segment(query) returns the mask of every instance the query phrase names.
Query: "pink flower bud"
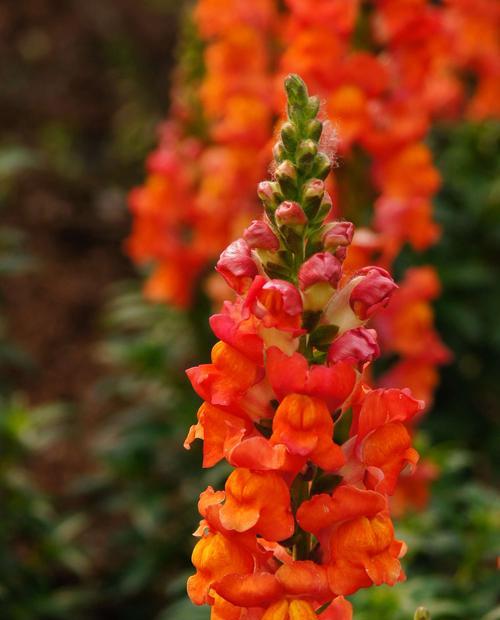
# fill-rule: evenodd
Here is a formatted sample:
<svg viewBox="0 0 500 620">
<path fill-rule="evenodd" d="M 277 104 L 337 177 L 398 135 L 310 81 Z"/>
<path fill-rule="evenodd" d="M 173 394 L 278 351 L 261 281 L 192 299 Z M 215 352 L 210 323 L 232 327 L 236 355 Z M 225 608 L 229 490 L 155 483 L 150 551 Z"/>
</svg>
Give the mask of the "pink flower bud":
<svg viewBox="0 0 500 620">
<path fill-rule="evenodd" d="M 244 231 L 243 236 L 249 247 L 253 249 L 261 249 L 275 251 L 279 249 L 280 244 L 278 239 L 268 224 L 262 220 L 254 220 Z"/>
<path fill-rule="evenodd" d="M 241 293 L 247 290 L 250 285 L 253 278 L 257 275 L 258 271 L 257 267 L 252 258 L 250 248 L 244 239 L 240 238 L 229 245 L 221 254 L 216 266 L 216 270 L 222 275 L 230 287 L 234 289 L 237 293 Z"/>
<path fill-rule="evenodd" d="M 276 169 L 275 174 L 278 181 L 283 180 L 289 180 L 295 182 L 297 178 L 297 172 L 296 168 L 292 162 L 288 160 L 284 160 Z"/>
<path fill-rule="evenodd" d="M 314 196 L 322 198 L 325 191 L 325 185 L 323 180 L 317 179 L 311 179 L 306 183 L 304 190 L 304 197 L 309 196 Z"/>
<path fill-rule="evenodd" d="M 364 364 L 377 358 L 380 354 L 380 350 L 377 341 L 377 334 L 376 330 L 359 327 L 347 331 L 333 341 L 328 351 L 327 360 L 330 365 L 340 361 L 344 361 L 357 366 L 360 370 Z"/>
<path fill-rule="evenodd" d="M 260 199 L 261 199 L 265 206 L 271 207 L 276 204 L 283 199 L 281 192 L 277 183 L 269 181 L 263 181 L 258 184 L 257 193 Z"/>
<path fill-rule="evenodd" d="M 314 217 L 323 201 L 325 194 L 325 189 L 324 182 L 319 179 L 311 179 L 306 184 L 303 189 L 301 202 L 305 212 L 310 216 Z"/>
<path fill-rule="evenodd" d="M 299 203 L 292 201 L 284 201 L 279 206 L 275 213 L 278 224 L 292 227 L 303 226 L 307 223 L 307 218 Z"/>
<path fill-rule="evenodd" d="M 391 276 L 384 268 L 370 266 L 359 270 L 354 277 L 364 276 L 362 281 L 352 290 L 349 300 L 350 306 L 358 318 L 364 321 L 371 317 L 377 310 L 386 306 L 394 290 L 398 288 Z"/>
<path fill-rule="evenodd" d="M 335 289 L 341 276 L 341 264 L 339 260 L 331 254 L 326 252 L 322 252 L 314 255 L 305 262 L 301 267 L 298 275 L 299 285 L 301 290 L 305 290 L 317 283 L 328 283 Z"/>
<path fill-rule="evenodd" d="M 339 221 L 330 226 L 323 236 L 323 242 L 326 249 L 332 249 L 338 246 L 348 246 L 352 241 L 354 231 L 354 227 L 352 223 L 348 221 Z"/>
</svg>

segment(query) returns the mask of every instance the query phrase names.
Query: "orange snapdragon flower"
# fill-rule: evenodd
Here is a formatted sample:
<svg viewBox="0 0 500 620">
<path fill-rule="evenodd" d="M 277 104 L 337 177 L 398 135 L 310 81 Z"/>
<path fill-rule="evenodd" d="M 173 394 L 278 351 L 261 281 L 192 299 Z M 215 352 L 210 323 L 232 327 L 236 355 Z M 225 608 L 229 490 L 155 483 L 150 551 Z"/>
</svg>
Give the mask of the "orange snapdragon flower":
<svg viewBox="0 0 500 620">
<path fill-rule="evenodd" d="M 402 197 L 417 196 L 428 196 L 434 194 L 440 186 L 440 175 L 432 164 L 432 156 L 429 148 L 420 142 L 409 146 L 400 151 L 397 155 L 380 162 L 375 169 L 375 176 L 378 184 L 385 195 Z"/>
<path fill-rule="evenodd" d="M 249 433 L 253 427 L 249 419 L 238 416 L 204 402 L 197 413 L 198 423 L 191 427 L 184 445 L 188 449 L 195 439 L 203 439 L 203 467 L 211 467 L 229 454 L 234 446 L 240 442 L 243 436 Z"/>
<path fill-rule="evenodd" d="M 331 496 L 325 494 L 317 495 L 301 505 L 297 514 L 298 521 L 302 528 L 315 534 L 321 542 L 324 555 L 323 560 L 327 567 L 327 573 L 330 587 L 336 594 L 350 594 L 361 588 L 376 584 L 387 583 L 391 585 L 405 577 L 398 560 L 405 548 L 400 542 L 395 540 L 392 524 L 386 513 L 387 509 L 386 500 L 381 494 L 342 485 L 337 488 Z"/>
<path fill-rule="evenodd" d="M 214 406 L 226 409 L 238 415 L 254 418 L 270 417 L 272 413 L 269 403 L 270 389 L 263 377 L 263 370 L 256 364 L 232 347 L 223 342 L 219 342 L 212 348 L 212 363 L 199 366 L 188 370 L 187 373 L 195 389 L 200 396 Z"/>
<path fill-rule="evenodd" d="M 416 396 L 430 405 L 434 389 L 437 384 L 438 378 L 436 367 L 450 360 L 451 354 L 439 338 L 434 326 L 434 314 L 430 303 L 440 294 L 440 283 L 434 270 L 426 265 L 408 270 L 404 279 L 385 311 L 378 316 L 375 321 L 382 346 L 389 352 L 397 354 L 400 358 L 392 368 L 379 379 L 382 386 L 408 386 Z"/>
<path fill-rule="evenodd" d="M 276 395 L 280 400 L 290 393 L 303 394 L 322 399 L 331 412 L 335 411 L 347 398 L 352 392 L 356 377 L 355 372 L 350 364 L 341 361 L 328 367 L 317 365 L 309 366 L 308 362 L 300 353 L 296 352 L 289 356 L 277 347 L 272 346 L 267 351 L 266 365 L 268 379 Z M 287 367 L 287 373 L 282 372 L 283 367 Z"/>
<path fill-rule="evenodd" d="M 253 472 L 244 468 L 238 468 L 232 472 L 226 483 L 226 500 L 220 511 L 221 524 L 227 529 L 243 532 L 251 529 L 269 540 L 281 540 L 289 537 L 293 532 L 294 524 L 290 506 L 290 497 L 288 487 L 280 476 L 273 472 Z M 270 496 L 274 499 L 269 501 Z"/>
<path fill-rule="evenodd" d="M 217 532 L 200 539 L 195 548 L 192 555 L 192 561 L 197 570 L 197 574 L 189 578 L 187 586 L 190 598 L 196 605 L 201 605 L 213 599 L 210 591 L 213 583 L 221 578 L 229 572 L 246 573 L 253 571 L 254 560 L 250 551 L 233 540 Z"/>
<path fill-rule="evenodd" d="M 372 519 L 362 517 L 340 524 L 330 538 L 330 552 L 331 564 L 328 569 L 328 576 L 331 589 L 338 594 L 350 594 L 363 587 L 385 584 L 392 585 L 405 579 L 399 560 L 405 549 L 403 543 L 394 539 L 394 532 L 392 523 L 388 517 L 382 515 L 378 515 Z"/>
<path fill-rule="evenodd" d="M 335 471 L 343 464 L 344 458 L 341 449 L 333 441 L 334 423 L 329 411 L 324 402 L 317 398 L 299 394 L 289 394 L 283 400 L 276 411 L 273 420 L 273 433 L 270 438 L 271 444 L 284 444 L 291 454 L 305 456 L 321 468 L 328 471 Z"/>
</svg>

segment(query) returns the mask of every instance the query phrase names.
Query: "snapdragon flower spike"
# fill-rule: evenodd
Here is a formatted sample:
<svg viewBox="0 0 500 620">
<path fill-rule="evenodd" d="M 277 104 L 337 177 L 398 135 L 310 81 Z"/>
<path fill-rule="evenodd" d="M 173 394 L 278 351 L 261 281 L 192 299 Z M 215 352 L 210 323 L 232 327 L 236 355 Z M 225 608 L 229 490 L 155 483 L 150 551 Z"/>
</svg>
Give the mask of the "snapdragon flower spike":
<svg viewBox="0 0 500 620">
<path fill-rule="evenodd" d="M 402 470 L 415 465 L 417 458 L 407 426 L 424 406 L 405 390 L 373 390 L 363 383 L 363 373 L 379 353 L 376 331 L 364 325 L 387 303 L 396 286 L 388 273 L 379 267 L 368 267 L 352 274 L 344 273 L 342 257 L 353 237 L 352 223 L 324 221 L 332 205 L 324 185 L 329 159 L 318 147 L 322 126 L 316 118 L 319 100 L 309 96 L 302 80 L 293 74 L 285 80 L 288 116 L 274 151 L 277 166 L 274 180 L 258 185 L 265 215 L 246 229 L 243 236 L 223 252 L 216 268 L 238 295 L 210 320 L 211 327 L 220 341 L 213 347 L 212 362 L 187 371 L 194 388 L 204 402 L 186 440 L 186 448 L 198 438 L 204 441 L 203 466 L 208 468 L 224 458 L 234 468 L 222 492 L 209 487 L 200 497 L 199 508 L 202 520 L 195 534 L 200 538 L 192 555 L 197 573 L 189 580 L 188 591 L 193 603 L 212 605 L 212 620 L 315 620 L 352 620 L 352 606 L 342 597 L 374 584 L 394 584 L 405 578 L 399 561 L 406 547 L 394 538 L 388 499 Z M 335 421 L 352 408 L 349 438 L 341 445 Z"/>
</svg>

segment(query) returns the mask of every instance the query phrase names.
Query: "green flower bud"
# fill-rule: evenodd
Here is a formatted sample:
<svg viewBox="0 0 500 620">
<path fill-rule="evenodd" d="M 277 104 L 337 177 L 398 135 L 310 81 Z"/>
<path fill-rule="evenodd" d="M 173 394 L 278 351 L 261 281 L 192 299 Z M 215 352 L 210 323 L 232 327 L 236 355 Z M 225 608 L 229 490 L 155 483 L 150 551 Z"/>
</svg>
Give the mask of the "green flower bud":
<svg viewBox="0 0 500 620">
<path fill-rule="evenodd" d="M 416 609 L 414 616 L 414 620 L 431 620 L 431 616 L 429 611 L 426 608 L 421 606 Z"/>
<path fill-rule="evenodd" d="M 330 171 L 331 163 L 329 158 L 324 152 L 319 152 L 316 156 L 312 168 L 312 176 L 316 177 L 322 180 L 326 179 Z"/>
<path fill-rule="evenodd" d="M 274 145 L 273 149 L 273 153 L 274 159 L 278 162 L 284 161 L 288 156 L 288 154 L 283 142 L 279 141 Z"/>
<path fill-rule="evenodd" d="M 316 119 L 312 119 L 307 123 L 306 130 L 306 134 L 308 137 L 316 142 L 318 142 L 321 136 L 323 127 L 322 123 Z"/>
<path fill-rule="evenodd" d="M 315 161 L 315 158 L 317 154 L 317 145 L 312 139 L 307 139 L 300 142 L 297 148 L 296 154 L 296 158 L 297 164 L 300 170 L 304 172 L 308 171 L 311 167 Z"/>
<path fill-rule="evenodd" d="M 303 107 L 307 106 L 309 99 L 306 85 L 302 79 L 296 74 L 289 74 L 285 79 L 285 88 L 289 104 L 293 106 L 297 105 Z"/>
<path fill-rule="evenodd" d="M 332 207 L 332 201 L 330 195 L 325 191 L 322 201 L 315 218 L 316 221 L 323 222 L 326 217 L 329 213 Z"/>
<path fill-rule="evenodd" d="M 309 97 L 305 112 L 308 117 L 312 119 L 316 117 L 319 111 L 320 101 L 319 97 L 315 96 Z"/>
<path fill-rule="evenodd" d="M 274 211 L 277 207 L 284 199 L 284 197 L 281 191 L 279 184 L 276 182 L 264 181 L 258 184 L 257 193 L 267 210 Z"/>
<path fill-rule="evenodd" d="M 281 139 L 285 147 L 292 156 L 295 152 L 297 144 L 297 133 L 294 125 L 289 122 L 285 122 L 281 128 Z"/>
<path fill-rule="evenodd" d="M 287 106 L 287 111 L 289 119 L 294 123 L 301 125 L 308 117 L 306 109 L 309 103 L 309 98 L 306 86 L 302 79 L 298 75 L 290 74 L 285 80 L 285 88 L 287 92 L 287 97 L 288 101 Z"/>
<path fill-rule="evenodd" d="M 285 160 L 276 168 L 275 175 L 282 193 L 287 198 L 294 197 L 297 186 L 297 171 L 293 163 L 289 160 Z"/>
<path fill-rule="evenodd" d="M 325 192 L 324 182 L 319 179 L 310 179 L 305 185 L 303 189 L 301 203 L 305 212 L 309 218 L 314 218 L 323 200 Z"/>
</svg>

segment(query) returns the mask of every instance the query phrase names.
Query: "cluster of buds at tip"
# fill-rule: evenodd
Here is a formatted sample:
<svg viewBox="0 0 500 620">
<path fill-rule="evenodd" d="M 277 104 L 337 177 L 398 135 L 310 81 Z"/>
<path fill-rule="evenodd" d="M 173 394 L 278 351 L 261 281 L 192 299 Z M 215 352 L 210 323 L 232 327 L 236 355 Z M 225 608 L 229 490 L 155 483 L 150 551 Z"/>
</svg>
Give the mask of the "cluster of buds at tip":
<svg viewBox="0 0 500 620">
<path fill-rule="evenodd" d="M 351 620 L 353 609 L 344 597 L 362 588 L 383 583 L 393 585 L 405 578 L 400 562 L 406 546 L 395 538 L 387 500 L 394 491 L 400 471 L 412 468 L 418 460 L 407 426 L 424 405 L 405 389 L 371 389 L 364 380 L 366 369 L 379 354 L 376 331 L 365 325 L 388 301 L 396 286 L 388 273 L 379 267 L 368 267 L 352 274 L 343 273 L 343 259 L 354 234 L 352 223 L 330 220 L 331 202 L 324 184 L 330 165 L 328 157 L 318 149 L 323 124 L 317 120 L 318 100 L 308 95 L 304 82 L 293 74 L 285 80 L 288 116 L 275 149 L 275 179 L 260 184 L 258 190 L 266 214 L 247 228 L 243 236 L 222 253 L 216 268 L 238 295 L 209 320 L 218 342 L 213 348 L 211 362 L 187 370 L 194 389 L 204 401 L 186 440 L 186 448 L 196 439 L 203 439 L 203 465 L 208 468 L 223 459 L 234 468 L 220 492 L 210 487 L 200 496 L 199 508 L 202 518 L 195 535 L 199 537 L 192 559 L 197 572 L 188 581 L 188 592 L 194 604 L 210 604 L 213 620 Z M 337 423 L 349 411 L 350 425 Z"/>
</svg>

